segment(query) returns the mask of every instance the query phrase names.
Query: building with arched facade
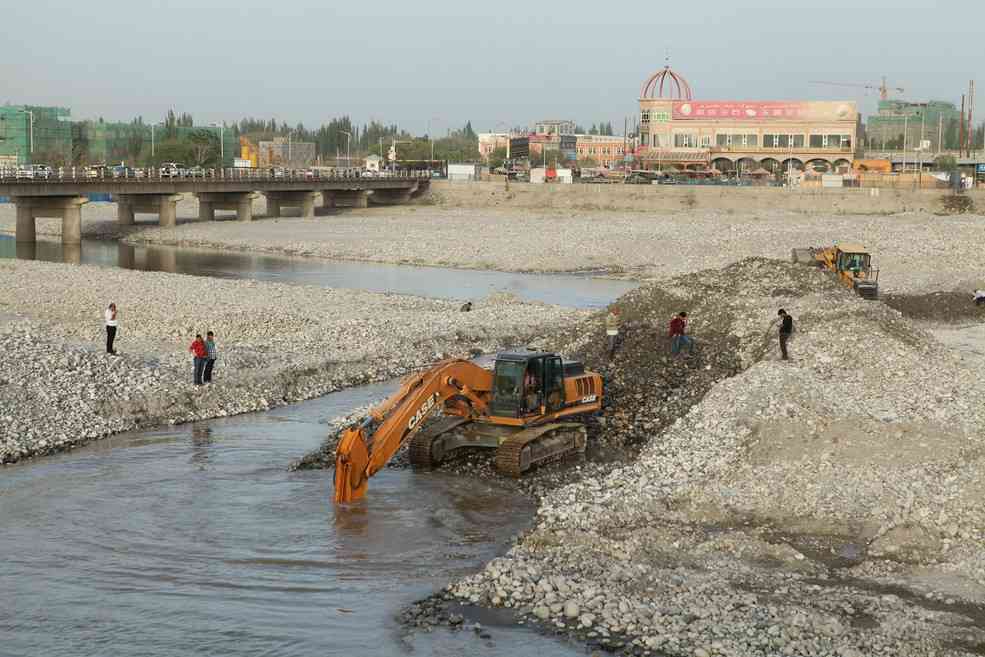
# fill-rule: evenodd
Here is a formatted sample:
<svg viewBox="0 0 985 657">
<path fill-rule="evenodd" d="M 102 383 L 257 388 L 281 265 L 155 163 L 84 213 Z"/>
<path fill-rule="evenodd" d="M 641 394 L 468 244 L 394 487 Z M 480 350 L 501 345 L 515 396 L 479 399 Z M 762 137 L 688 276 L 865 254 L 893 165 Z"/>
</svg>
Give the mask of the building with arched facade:
<svg viewBox="0 0 985 657">
<path fill-rule="evenodd" d="M 641 89 L 639 103 L 640 134 L 637 155 L 644 169 L 714 169 L 725 172 L 765 169 L 771 172 L 793 170 L 831 171 L 849 167 L 853 158 L 859 127 L 859 113 L 854 101 L 779 101 L 695 100 L 690 82 L 667 66 L 647 78 Z"/>
</svg>

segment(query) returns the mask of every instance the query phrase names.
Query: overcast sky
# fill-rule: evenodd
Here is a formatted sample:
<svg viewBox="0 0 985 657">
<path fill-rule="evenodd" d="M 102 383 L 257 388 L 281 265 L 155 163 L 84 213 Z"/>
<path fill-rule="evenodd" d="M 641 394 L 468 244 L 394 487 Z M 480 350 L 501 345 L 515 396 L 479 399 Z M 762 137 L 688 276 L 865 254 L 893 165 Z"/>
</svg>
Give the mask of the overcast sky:
<svg viewBox="0 0 985 657">
<path fill-rule="evenodd" d="M 711 100 L 855 99 L 866 114 L 875 110 L 876 92 L 809 84 L 813 79 L 877 84 L 883 74 L 913 100 L 941 99 L 959 102 L 970 78 L 985 71 L 985 3 L 981 0 L 815 0 L 721 0 L 622 2 L 581 1 L 319 0 L 100 0 L 65 2 L 35 0 L 3 3 L 3 55 L 0 59 L 0 103 L 71 106 L 75 118 L 160 119 L 170 107 L 192 113 L 199 123 L 256 116 L 312 126 L 344 113 L 361 123 L 375 118 L 422 134 L 430 118 L 435 134 L 471 121 L 477 131 L 492 130 L 499 124 L 528 125 L 541 118 L 570 118 L 582 124 L 609 120 L 621 132 L 623 117 L 634 115 L 641 82 L 670 55 L 671 65 L 691 82 L 696 98 Z M 976 116 L 985 118 L 985 78 L 982 74 L 979 109 Z"/>
</svg>

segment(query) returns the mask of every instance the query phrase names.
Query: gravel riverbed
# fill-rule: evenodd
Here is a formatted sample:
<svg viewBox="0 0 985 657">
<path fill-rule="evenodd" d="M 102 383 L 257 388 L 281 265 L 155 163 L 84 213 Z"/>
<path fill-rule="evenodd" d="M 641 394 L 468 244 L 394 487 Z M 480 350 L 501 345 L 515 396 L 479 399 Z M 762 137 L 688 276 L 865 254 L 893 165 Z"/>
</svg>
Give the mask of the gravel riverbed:
<svg viewBox="0 0 985 657">
<path fill-rule="evenodd" d="M 160 229 L 152 216 L 140 215 L 136 226 L 125 231 L 126 240 L 136 243 L 193 246 L 368 261 L 516 271 L 603 271 L 639 279 L 663 278 L 708 268 L 719 268 L 752 255 L 788 259 L 792 248 L 829 244 L 836 240 L 861 242 L 872 251 L 884 291 L 912 294 L 950 290 L 968 291 L 985 283 L 979 248 L 985 240 L 985 217 L 978 215 L 938 216 L 925 211 L 891 215 L 811 214 L 786 212 L 782 207 L 758 213 L 694 209 L 667 214 L 611 211 L 456 208 L 430 204 L 347 210 L 309 220 L 294 218 L 264 219 L 264 201 L 255 202 L 259 218 L 247 225 L 231 220 L 204 223 L 197 221 L 197 204 L 192 198 L 179 204 L 180 225 L 175 229 Z M 118 235 L 115 204 L 91 203 L 83 208 L 84 234 L 95 237 Z M 0 205 L 0 230 L 13 231 L 13 205 Z M 58 220 L 38 219 L 39 233 L 56 235 L 61 229 Z"/>
<path fill-rule="evenodd" d="M 436 609 L 451 601 L 511 609 L 526 623 L 624 654 L 772 656 L 777 655 L 978 655 L 985 644 L 985 517 L 980 504 L 985 463 L 985 393 L 978 362 L 954 351 L 885 304 L 864 301 L 833 285 L 822 273 L 753 258 L 723 270 L 702 272 L 629 293 L 619 303 L 644 326 L 653 322 L 655 350 L 667 348 L 660 331 L 673 301 L 691 313 L 699 349 L 695 361 L 679 360 L 679 369 L 706 372 L 727 334 L 736 362 L 736 375 L 720 378 L 669 423 L 663 418 L 664 398 L 676 396 L 645 375 L 659 358 L 642 359 L 633 348 L 609 366 L 598 361 L 597 317 L 578 332 L 553 336 L 557 350 L 581 354 L 618 383 L 619 406 L 605 410 L 602 430 L 612 442 L 640 443 L 639 457 L 627 464 L 583 468 L 570 484 L 542 488 L 536 526 L 503 557 L 438 595 Z M 798 322 L 790 362 L 780 362 L 772 320 L 782 305 Z M 405 617 L 410 624 L 434 622 L 428 601 Z"/>
<path fill-rule="evenodd" d="M 523 303 L 503 294 L 478 301 L 472 313 L 460 313 L 456 302 L 364 292 L 25 261 L 0 261 L 0 400 L 0 463 L 61 450 L 99 437 L 145 425 L 185 422 L 252 411 L 313 397 L 356 384 L 390 378 L 450 354 L 461 356 L 521 342 L 547 329 L 581 316 L 580 311 L 533 303 Z M 189 345 L 196 332 L 216 331 L 219 353 L 214 383 L 203 387 L 193 386 Z M 120 325 L 116 346 L 119 356 L 106 355 L 102 313 L 111 300 L 118 304 Z"/>
</svg>

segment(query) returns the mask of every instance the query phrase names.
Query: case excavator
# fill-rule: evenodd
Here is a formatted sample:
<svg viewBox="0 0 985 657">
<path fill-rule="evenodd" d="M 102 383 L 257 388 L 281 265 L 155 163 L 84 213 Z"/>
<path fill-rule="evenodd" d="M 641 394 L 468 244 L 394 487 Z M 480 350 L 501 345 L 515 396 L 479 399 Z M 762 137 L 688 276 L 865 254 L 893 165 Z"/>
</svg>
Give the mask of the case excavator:
<svg viewBox="0 0 985 657">
<path fill-rule="evenodd" d="M 516 478 L 537 464 L 586 449 L 587 436 L 584 424 L 570 420 L 602 409 L 603 381 L 601 375 L 585 370 L 581 362 L 566 360 L 554 353 L 522 350 L 498 353 L 492 371 L 467 360 L 449 359 L 406 378 L 398 391 L 370 411 L 366 417 L 344 428 L 336 450 L 335 503 L 351 502 L 364 496 L 369 478 L 386 465 L 402 446 L 409 443 L 410 462 L 415 466 L 434 467 L 458 450 L 473 447 L 496 449 L 495 462 L 498 471 Z"/>
</svg>

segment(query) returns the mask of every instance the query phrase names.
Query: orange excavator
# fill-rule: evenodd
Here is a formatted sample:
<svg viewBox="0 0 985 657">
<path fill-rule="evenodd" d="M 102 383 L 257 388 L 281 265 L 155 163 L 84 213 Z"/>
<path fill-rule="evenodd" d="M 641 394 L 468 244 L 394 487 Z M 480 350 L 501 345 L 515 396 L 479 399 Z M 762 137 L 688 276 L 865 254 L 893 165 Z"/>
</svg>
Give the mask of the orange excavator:
<svg viewBox="0 0 985 657">
<path fill-rule="evenodd" d="M 366 417 L 344 428 L 336 450 L 335 503 L 355 502 L 365 494 L 369 478 L 386 465 L 402 446 L 409 443 L 410 462 L 416 466 L 433 467 L 461 449 L 478 447 L 496 449 L 495 463 L 499 472 L 516 477 L 537 464 L 586 449 L 587 431 L 581 422 L 562 421 L 601 410 L 603 387 L 602 376 L 585 370 L 581 362 L 566 360 L 554 353 L 523 350 L 498 353 L 492 371 L 465 359 L 444 360 L 427 370 L 407 376 L 398 391 L 370 411 Z"/>
</svg>

